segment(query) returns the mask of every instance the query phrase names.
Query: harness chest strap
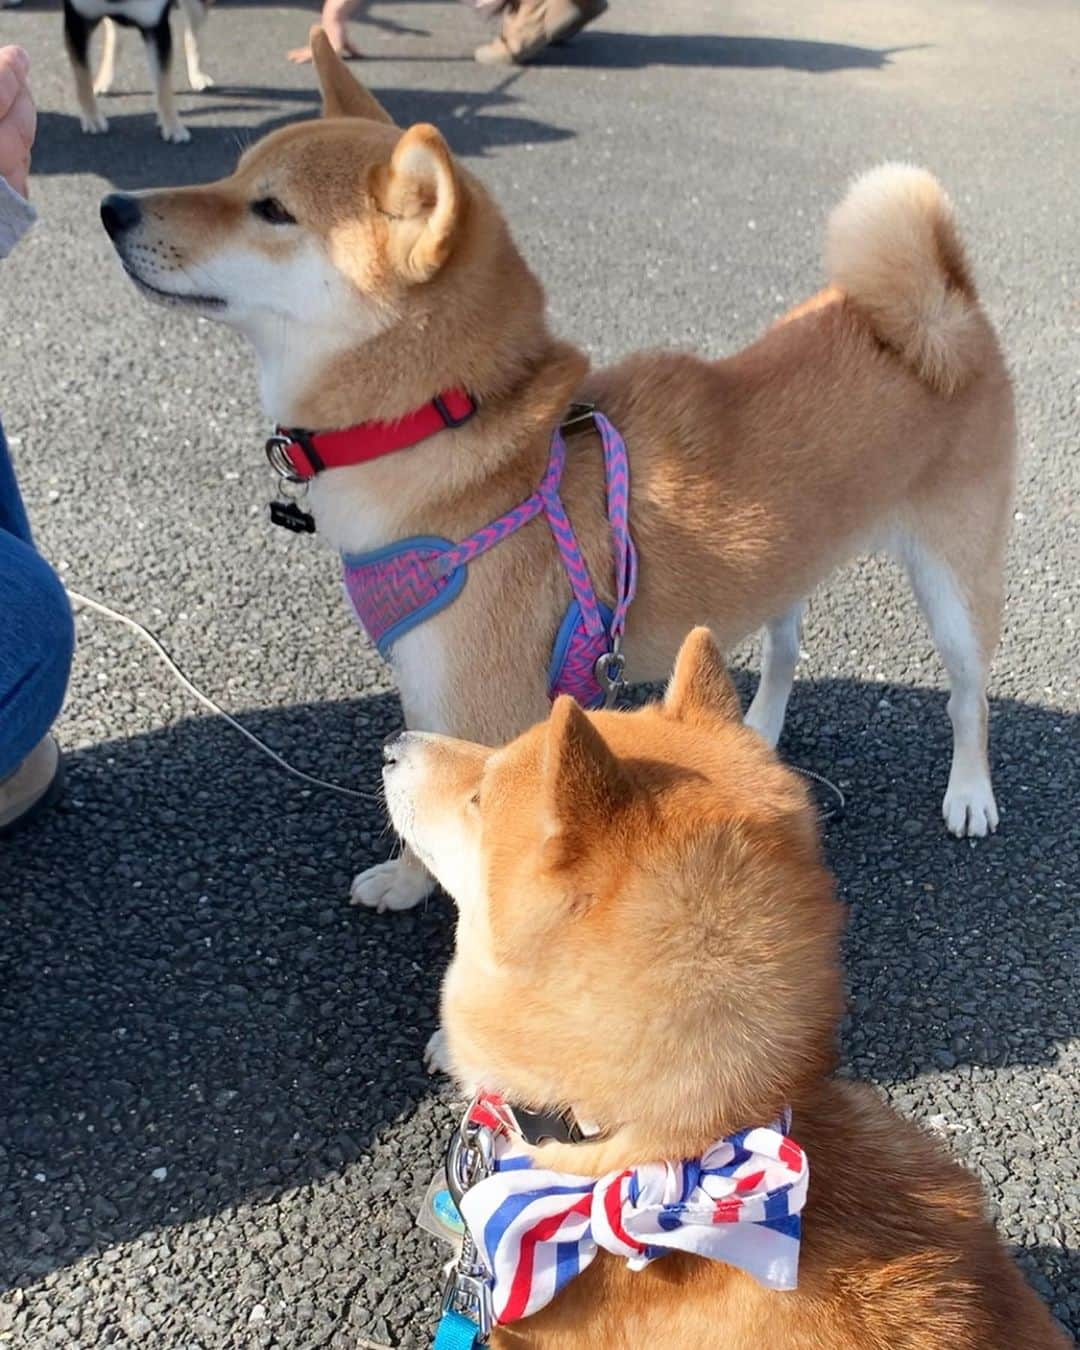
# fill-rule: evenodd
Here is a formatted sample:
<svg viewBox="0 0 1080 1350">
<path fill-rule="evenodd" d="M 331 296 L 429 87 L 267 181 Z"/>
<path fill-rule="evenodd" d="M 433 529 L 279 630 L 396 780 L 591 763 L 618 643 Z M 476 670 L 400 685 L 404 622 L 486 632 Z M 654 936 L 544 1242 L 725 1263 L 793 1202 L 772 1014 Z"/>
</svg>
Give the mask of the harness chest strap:
<svg viewBox="0 0 1080 1350">
<path fill-rule="evenodd" d="M 625 443 L 607 418 L 587 405 L 573 405 L 567 419 L 552 435 L 547 467 L 539 487 L 527 499 L 458 543 L 437 537 L 411 537 L 370 552 L 343 555 L 345 588 L 358 620 L 385 658 L 398 639 L 454 601 L 465 583 L 468 565 L 541 514 L 546 518 L 574 598 L 559 629 L 548 673 L 549 696 L 568 692 L 587 708 L 613 701 L 622 686 L 622 642 L 628 609 L 636 591 L 637 561 L 628 521 L 629 469 Z M 369 423 L 337 432 L 280 431 L 266 443 L 269 460 L 285 483 L 305 483 L 324 469 L 362 463 L 413 444 L 446 427 L 460 425 L 476 412 L 476 404 L 464 391 L 449 391 L 396 423 Z M 581 549 L 559 493 L 567 452 L 563 429 L 588 424 L 595 426 L 603 447 L 608 514 L 612 542 L 616 604 L 612 611 L 598 601 Z M 313 532 L 315 520 L 292 501 L 272 504 L 271 520 L 294 531 Z"/>
<path fill-rule="evenodd" d="M 552 435 L 548 461 L 540 484 L 530 496 L 458 543 L 438 536 L 411 536 L 367 553 L 343 555 L 344 586 L 359 623 L 387 659 L 398 640 L 454 602 L 467 582 L 469 565 L 542 514 L 548 525 L 573 597 L 559 628 L 548 669 L 548 695 L 569 693 L 584 707 L 598 707 L 620 688 L 620 649 L 628 611 L 635 592 L 637 562 L 628 524 L 628 471 L 626 446 L 614 427 L 602 414 L 589 412 L 603 445 L 616 604 L 610 610 L 598 600 L 584 556 L 559 492 L 567 456 L 566 440 L 560 427 Z"/>
</svg>

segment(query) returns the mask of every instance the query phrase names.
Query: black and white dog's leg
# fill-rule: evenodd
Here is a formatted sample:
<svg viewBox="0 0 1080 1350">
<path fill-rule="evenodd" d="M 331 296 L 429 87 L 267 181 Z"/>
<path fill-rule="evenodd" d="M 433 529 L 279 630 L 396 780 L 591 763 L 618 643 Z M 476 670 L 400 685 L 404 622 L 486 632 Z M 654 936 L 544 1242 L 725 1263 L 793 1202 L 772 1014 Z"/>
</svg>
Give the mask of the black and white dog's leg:
<svg viewBox="0 0 1080 1350">
<path fill-rule="evenodd" d="M 64 28 L 65 44 L 74 74 L 82 129 L 87 134 L 98 134 L 108 130 L 107 120 L 99 111 L 96 100 L 88 62 L 90 38 L 98 20 L 86 20 L 71 4 L 69 0 L 64 0 Z"/>
<path fill-rule="evenodd" d="M 159 125 L 163 139 L 174 144 L 190 141 L 190 133 L 180 121 L 176 110 L 171 78 L 172 39 L 167 7 L 156 27 L 143 33 L 151 76 L 155 83 Z"/>
<path fill-rule="evenodd" d="M 104 21 L 104 41 L 101 65 L 93 85 L 94 95 L 106 96 L 111 93 L 115 79 L 116 63 L 119 35 L 119 26 L 107 17 Z"/>
<path fill-rule="evenodd" d="M 189 86 L 193 91 L 201 92 L 213 86 L 215 80 L 202 69 L 198 36 L 207 16 L 206 5 L 200 0 L 180 0 L 184 16 L 184 44 Z"/>
</svg>

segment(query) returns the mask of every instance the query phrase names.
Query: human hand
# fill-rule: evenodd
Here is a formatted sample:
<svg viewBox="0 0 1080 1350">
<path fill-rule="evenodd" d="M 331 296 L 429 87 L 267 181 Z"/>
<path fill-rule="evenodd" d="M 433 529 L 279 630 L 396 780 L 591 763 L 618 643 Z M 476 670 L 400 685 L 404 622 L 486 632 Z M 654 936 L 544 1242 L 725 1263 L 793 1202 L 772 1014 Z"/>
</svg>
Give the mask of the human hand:
<svg viewBox="0 0 1080 1350">
<path fill-rule="evenodd" d="M 26 51 L 17 46 L 0 46 L 0 175 L 20 194 L 27 196 L 31 154 L 36 127 L 36 111 L 28 82 L 30 62 Z"/>
</svg>

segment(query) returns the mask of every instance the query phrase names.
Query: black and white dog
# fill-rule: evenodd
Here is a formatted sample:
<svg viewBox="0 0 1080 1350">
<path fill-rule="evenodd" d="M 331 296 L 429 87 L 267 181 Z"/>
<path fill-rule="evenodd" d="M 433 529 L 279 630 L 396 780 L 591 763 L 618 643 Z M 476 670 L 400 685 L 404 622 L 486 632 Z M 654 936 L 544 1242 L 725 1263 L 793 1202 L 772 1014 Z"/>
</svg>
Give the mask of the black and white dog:
<svg viewBox="0 0 1080 1350">
<path fill-rule="evenodd" d="M 177 143 L 189 141 L 190 134 L 176 113 L 171 80 L 172 42 L 170 11 L 175 0 L 64 0 L 65 42 L 74 72 L 83 132 L 94 134 L 105 132 L 109 125 L 97 106 L 96 95 L 110 93 L 114 78 L 117 43 L 117 25 L 137 28 L 143 40 L 156 93 L 158 121 L 164 140 Z M 184 39 L 189 83 L 192 90 L 201 91 L 213 85 L 212 79 L 202 70 L 197 35 L 205 19 L 207 0 L 179 0 L 186 21 Z M 96 80 L 90 81 L 89 47 L 92 34 L 102 19 L 107 19 L 102 63 Z"/>
</svg>

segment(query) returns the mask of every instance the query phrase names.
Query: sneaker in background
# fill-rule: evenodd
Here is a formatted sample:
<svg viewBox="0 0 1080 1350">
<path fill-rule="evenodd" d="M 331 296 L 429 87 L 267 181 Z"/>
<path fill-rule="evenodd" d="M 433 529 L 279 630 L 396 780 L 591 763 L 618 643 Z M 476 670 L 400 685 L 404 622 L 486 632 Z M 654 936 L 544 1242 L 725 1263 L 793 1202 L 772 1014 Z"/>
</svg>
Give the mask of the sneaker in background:
<svg viewBox="0 0 1080 1350">
<path fill-rule="evenodd" d="M 33 820 L 41 812 L 58 800 L 63 791 L 64 775 L 62 758 L 55 738 L 50 734 L 45 736 L 13 773 L 0 780 L 0 838 L 8 837 Z"/>
</svg>

